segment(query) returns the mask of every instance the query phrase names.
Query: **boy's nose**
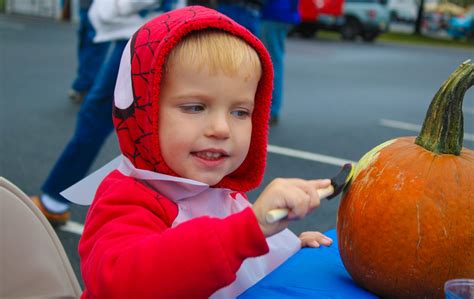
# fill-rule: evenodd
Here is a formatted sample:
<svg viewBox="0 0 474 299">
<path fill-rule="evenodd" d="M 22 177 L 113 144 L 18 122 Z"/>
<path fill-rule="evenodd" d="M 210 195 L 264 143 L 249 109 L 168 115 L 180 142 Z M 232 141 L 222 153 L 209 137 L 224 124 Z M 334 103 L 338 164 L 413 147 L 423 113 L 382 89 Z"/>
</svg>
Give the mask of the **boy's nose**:
<svg viewBox="0 0 474 299">
<path fill-rule="evenodd" d="M 224 139 L 229 138 L 230 134 L 229 120 L 227 116 L 225 115 L 220 114 L 212 115 L 209 121 L 209 124 L 207 129 L 206 134 L 208 137 L 212 137 L 220 139 Z"/>
</svg>

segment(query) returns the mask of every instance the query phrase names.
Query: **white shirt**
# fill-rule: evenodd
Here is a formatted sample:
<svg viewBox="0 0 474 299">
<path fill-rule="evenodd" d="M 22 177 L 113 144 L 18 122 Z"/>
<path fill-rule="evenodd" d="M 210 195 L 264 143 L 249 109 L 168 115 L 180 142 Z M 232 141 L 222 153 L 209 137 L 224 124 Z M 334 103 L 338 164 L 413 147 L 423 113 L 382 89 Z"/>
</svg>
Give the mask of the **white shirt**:
<svg viewBox="0 0 474 299">
<path fill-rule="evenodd" d="M 88 15 L 91 22 L 95 30 L 96 34 L 94 38 L 94 42 L 101 42 L 119 40 L 128 40 L 135 33 L 138 28 L 153 18 L 162 13 L 163 12 L 154 11 L 152 10 L 159 7 L 161 0 L 94 0 L 89 10 Z M 143 10 L 150 10 L 150 12 L 144 16 L 142 16 L 138 13 Z"/>
</svg>

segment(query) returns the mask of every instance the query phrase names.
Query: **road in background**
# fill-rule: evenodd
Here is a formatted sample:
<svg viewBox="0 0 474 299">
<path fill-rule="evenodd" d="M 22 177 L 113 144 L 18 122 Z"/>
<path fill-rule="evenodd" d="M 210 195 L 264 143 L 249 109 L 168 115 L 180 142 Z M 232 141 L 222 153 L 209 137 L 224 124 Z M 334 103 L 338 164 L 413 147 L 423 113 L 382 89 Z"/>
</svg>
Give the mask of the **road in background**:
<svg viewBox="0 0 474 299">
<path fill-rule="evenodd" d="M 287 46 L 285 93 L 283 112 L 280 124 L 270 130 L 270 144 L 264 185 L 276 177 L 327 178 L 337 173 L 341 160 L 357 161 L 362 155 L 378 144 L 395 137 L 416 134 L 422 122 L 431 99 L 442 83 L 460 63 L 474 56 L 472 50 L 401 45 L 377 42 L 373 44 L 334 41 L 289 39 Z M 76 34 L 74 25 L 49 20 L 0 15 L 0 145 L 2 157 L 0 161 L 0 174 L 15 183 L 27 194 L 36 194 L 73 131 L 79 106 L 70 102 L 66 95 L 75 71 L 76 63 Z M 326 230 L 335 227 L 340 197 L 322 203 L 321 207 L 304 220 L 291 225 L 291 229 L 298 233 L 307 230 Z M 79 277 L 77 246 L 87 207 L 73 206 L 73 224 L 66 231 L 57 230 L 66 250 Z M 466 93 L 464 104 L 465 118 L 465 147 L 474 148 L 474 89 Z M 115 136 L 111 135 L 92 168 L 97 169 L 119 154 Z M 251 201 L 255 200 L 261 189 L 249 193 Z"/>
</svg>

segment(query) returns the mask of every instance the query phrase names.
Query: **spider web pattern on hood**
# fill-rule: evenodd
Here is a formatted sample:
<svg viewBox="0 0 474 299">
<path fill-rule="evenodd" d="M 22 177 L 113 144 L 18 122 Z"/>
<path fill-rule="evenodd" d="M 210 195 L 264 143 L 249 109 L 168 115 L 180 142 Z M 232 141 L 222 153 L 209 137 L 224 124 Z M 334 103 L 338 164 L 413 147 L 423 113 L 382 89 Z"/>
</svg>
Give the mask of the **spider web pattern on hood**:
<svg viewBox="0 0 474 299">
<path fill-rule="evenodd" d="M 270 109 L 273 77 L 273 70 L 269 55 L 262 43 L 246 29 L 229 18 L 211 9 L 198 6 L 190 6 L 163 14 L 145 24 L 133 35 L 124 51 L 121 62 L 115 90 L 113 112 L 113 120 L 118 137 L 122 153 L 131 161 L 136 168 L 153 171 L 174 176 L 178 176 L 165 162 L 161 154 L 158 130 L 160 84 L 166 59 L 171 50 L 183 37 L 191 32 L 211 28 L 222 30 L 239 37 L 246 41 L 258 53 L 262 66 L 262 76 L 259 82 L 255 98 L 255 105 L 252 117 L 252 135 L 249 151 L 246 158 L 237 170 L 223 178 L 215 187 L 226 188 L 242 192 L 258 187 L 262 180 L 265 168 L 269 113 Z"/>
</svg>

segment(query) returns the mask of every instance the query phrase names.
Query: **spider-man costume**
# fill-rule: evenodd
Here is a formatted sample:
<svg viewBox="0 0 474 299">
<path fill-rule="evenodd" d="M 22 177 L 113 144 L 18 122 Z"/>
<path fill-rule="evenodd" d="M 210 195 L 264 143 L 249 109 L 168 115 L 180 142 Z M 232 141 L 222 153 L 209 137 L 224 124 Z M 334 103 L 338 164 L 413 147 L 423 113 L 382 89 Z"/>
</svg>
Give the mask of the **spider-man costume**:
<svg viewBox="0 0 474 299">
<path fill-rule="evenodd" d="M 139 29 L 129 42 L 123 54 L 115 91 L 114 108 L 114 122 L 124 160 L 120 167 L 105 178 L 98 189 L 87 217 L 84 232 L 79 245 L 82 273 L 85 285 L 84 298 L 206 298 L 210 297 L 229 298 L 235 297 L 271 271 L 300 248 L 300 240 L 287 230 L 265 240 L 244 193 L 258 186 L 263 178 L 266 156 L 267 135 L 273 76 L 270 58 L 260 41 L 241 26 L 223 15 L 204 7 L 192 6 L 167 13 L 152 20 Z M 240 37 L 255 49 L 261 59 L 262 75 L 255 97 L 255 105 L 252 117 L 252 137 L 248 155 L 239 168 L 211 187 L 201 183 L 181 178 L 166 165 L 159 148 L 158 119 L 160 86 L 165 60 L 172 48 L 188 33 L 206 28 L 219 29 Z"/>
</svg>

